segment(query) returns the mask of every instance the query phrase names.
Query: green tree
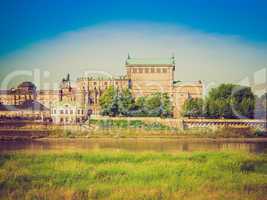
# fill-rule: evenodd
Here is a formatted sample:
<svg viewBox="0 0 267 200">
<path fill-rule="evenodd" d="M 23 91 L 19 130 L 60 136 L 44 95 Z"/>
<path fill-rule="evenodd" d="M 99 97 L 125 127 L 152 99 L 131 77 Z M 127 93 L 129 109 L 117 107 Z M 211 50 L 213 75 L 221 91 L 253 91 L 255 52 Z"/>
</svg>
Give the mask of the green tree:
<svg viewBox="0 0 267 200">
<path fill-rule="evenodd" d="M 129 89 L 125 89 L 120 92 L 119 91 L 118 102 L 118 110 L 119 114 L 127 116 L 131 115 L 130 114 L 130 113 L 134 107 L 134 99 L 132 95 L 130 90 Z"/>
<path fill-rule="evenodd" d="M 182 109 L 183 111 L 182 110 L 182 115 L 186 117 L 198 117 L 203 115 L 203 109 L 204 103 L 202 99 L 198 98 L 191 98 L 187 100 L 186 100 L 184 104 Z"/>
<path fill-rule="evenodd" d="M 238 85 L 232 84 L 221 84 L 221 85 L 217 87 L 212 89 L 209 93 L 206 101 L 207 109 L 207 115 L 210 117 L 236 118 L 239 117 L 252 118 L 254 113 L 255 102 L 255 98 L 253 92 L 252 92 L 250 87 L 246 87 Z"/>
<path fill-rule="evenodd" d="M 266 116 L 267 110 L 267 93 L 263 94 L 262 96 L 258 97 L 256 95 L 255 100 L 256 103 L 255 108 L 255 117 L 259 119 L 267 119 L 267 114 Z"/>
<path fill-rule="evenodd" d="M 144 106 L 145 113 L 149 116 L 155 116 L 168 117 L 172 116 L 172 110 L 173 110 L 171 101 L 169 95 L 166 93 L 155 93 L 151 95 L 150 95 L 145 98 L 143 106 Z"/>
<path fill-rule="evenodd" d="M 163 93 L 161 97 L 162 105 L 162 111 L 161 116 L 164 117 L 171 117 L 173 114 L 173 108 L 172 103 L 168 94 L 167 93 Z"/>
<path fill-rule="evenodd" d="M 150 95 L 145 98 L 144 106 L 144 110 L 145 110 L 148 116 L 160 116 L 161 114 L 161 94 L 159 93 L 155 93 L 151 95 Z"/>
<path fill-rule="evenodd" d="M 101 114 L 104 115 L 110 115 L 114 116 L 118 114 L 118 99 L 117 90 L 112 86 L 110 86 L 110 87 L 106 89 L 102 95 L 100 97 L 99 101 L 101 109 Z"/>
<path fill-rule="evenodd" d="M 143 96 L 139 96 L 141 97 L 137 97 L 135 103 L 136 109 L 143 109 L 144 107 L 145 101 L 145 97 Z"/>
<path fill-rule="evenodd" d="M 134 109 L 132 113 L 135 116 L 145 116 L 147 115 L 146 111 L 145 106 L 146 97 L 142 96 L 138 97 L 137 97 L 135 101 L 135 105 Z"/>
</svg>

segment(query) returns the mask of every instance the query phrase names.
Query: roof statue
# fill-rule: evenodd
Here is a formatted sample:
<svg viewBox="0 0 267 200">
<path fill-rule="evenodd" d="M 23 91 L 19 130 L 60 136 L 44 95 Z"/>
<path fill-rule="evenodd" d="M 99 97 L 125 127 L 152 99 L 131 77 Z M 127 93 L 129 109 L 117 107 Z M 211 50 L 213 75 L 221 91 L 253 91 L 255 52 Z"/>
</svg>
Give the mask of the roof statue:
<svg viewBox="0 0 267 200">
<path fill-rule="evenodd" d="M 174 65 L 175 65 L 175 56 L 173 52 L 171 58 Z"/>
<path fill-rule="evenodd" d="M 67 76 L 67 80 L 65 81 L 70 81 L 70 74 L 68 72 Z"/>
</svg>

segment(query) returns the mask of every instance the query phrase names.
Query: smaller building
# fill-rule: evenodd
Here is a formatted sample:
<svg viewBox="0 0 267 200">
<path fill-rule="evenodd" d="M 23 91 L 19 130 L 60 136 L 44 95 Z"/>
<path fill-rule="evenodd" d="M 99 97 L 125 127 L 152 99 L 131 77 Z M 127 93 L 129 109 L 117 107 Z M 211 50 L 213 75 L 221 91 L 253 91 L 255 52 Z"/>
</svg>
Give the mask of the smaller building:
<svg viewBox="0 0 267 200">
<path fill-rule="evenodd" d="M 33 121 L 38 120 L 42 120 L 42 121 L 46 120 L 50 118 L 50 110 L 46 107 L 38 102 L 33 100 L 27 100 L 22 103 L 23 104 L 17 105 L 5 105 L 0 103 L 0 121 L 3 120 L 3 121 L 8 120 L 31 120 Z"/>
<path fill-rule="evenodd" d="M 77 102 L 71 101 L 59 101 L 51 105 L 51 116 L 53 123 L 58 124 L 63 124 L 61 125 L 70 124 L 74 124 L 81 123 L 87 120 L 88 118 L 89 113 L 88 111 L 84 106 Z"/>
</svg>

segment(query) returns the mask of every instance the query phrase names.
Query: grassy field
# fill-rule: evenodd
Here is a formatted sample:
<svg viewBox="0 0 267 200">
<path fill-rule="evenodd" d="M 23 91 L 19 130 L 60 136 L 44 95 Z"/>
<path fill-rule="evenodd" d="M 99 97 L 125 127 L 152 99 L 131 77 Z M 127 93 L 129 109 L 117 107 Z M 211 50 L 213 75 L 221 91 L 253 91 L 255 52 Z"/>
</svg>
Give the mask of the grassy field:
<svg viewBox="0 0 267 200">
<path fill-rule="evenodd" d="M 60 152 L 55 150 L 44 152 L 23 152 L 0 154 L 0 199 L 70 199 L 74 200 L 87 199 L 191 199 L 215 200 L 213 199 L 236 199 L 234 200 L 257 199 L 262 200 L 267 199 L 267 155 L 255 155 L 238 152 L 214 152 L 180 153 L 173 154 L 148 152 L 140 153 L 114 151 L 110 152 L 104 151 L 68 151 Z"/>
<path fill-rule="evenodd" d="M 48 132 L 48 137 L 53 138 L 214 138 L 212 139 L 221 138 L 260 138 L 267 137 L 266 133 L 263 133 L 253 129 L 247 128 L 220 128 L 216 129 L 206 128 L 193 128 L 185 130 L 174 130 L 162 129 L 164 130 L 158 129 L 154 129 L 132 128 L 111 127 L 109 128 L 101 128 L 94 130 L 87 131 L 71 130 L 65 129 L 67 130 L 57 129 Z"/>
</svg>

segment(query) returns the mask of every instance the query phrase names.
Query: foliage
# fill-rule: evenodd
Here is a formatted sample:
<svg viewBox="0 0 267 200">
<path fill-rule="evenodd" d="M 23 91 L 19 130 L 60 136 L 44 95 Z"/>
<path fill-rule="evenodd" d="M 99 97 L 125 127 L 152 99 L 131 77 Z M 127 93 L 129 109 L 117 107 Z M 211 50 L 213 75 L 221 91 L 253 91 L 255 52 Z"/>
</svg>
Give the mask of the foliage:
<svg viewBox="0 0 267 200">
<path fill-rule="evenodd" d="M 186 117 L 197 117 L 202 116 L 203 112 L 203 105 L 204 107 L 203 101 L 202 99 L 196 98 L 195 99 L 191 98 L 192 99 L 188 99 L 184 104 L 183 107 L 183 111 L 182 115 Z"/>
<path fill-rule="evenodd" d="M 237 200 L 250 199 L 265 199 L 267 195 L 266 184 L 267 186 L 267 161 L 265 155 L 255 155 L 239 152 L 213 152 L 171 153 L 141 152 L 105 151 L 98 150 L 87 152 L 89 151 L 75 150 L 71 150 L 59 151 L 57 150 L 16 153 L 1 153 L 0 158 L 1 169 L 0 172 L 0 199 L 107 199 L 203 199 L 207 200 L 222 199 L 233 199 Z"/>
<path fill-rule="evenodd" d="M 267 119 L 267 114 L 266 116 L 267 110 L 267 93 L 264 94 L 260 97 L 256 97 L 256 99 L 255 114 L 256 118 L 265 119 Z"/>
<path fill-rule="evenodd" d="M 157 122 L 151 123 L 146 123 L 140 120 L 123 120 L 125 119 L 117 120 L 108 119 L 104 120 L 93 120 L 89 122 L 97 125 L 101 128 L 141 128 L 151 130 L 175 130 L 175 129 Z"/>
<path fill-rule="evenodd" d="M 221 84 L 220 86 L 211 90 L 207 98 L 207 115 L 210 117 L 214 117 L 235 118 L 239 117 L 244 118 L 253 118 L 254 111 L 255 99 L 253 92 L 252 92 L 250 87 L 240 86 L 241 85 L 227 84 Z"/>
<path fill-rule="evenodd" d="M 134 105 L 134 98 L 133 98 L 131 93 L 129 89 L 124 89 L 119 93 L 118 100 L 118 113 L 122 115 L 128 116 L 129 115 L 131 110 L 133 109 Z"/>
<path fill-rule="evenodd" d="M 254 114 L 255 102 L 255 97 L 250 87 L 243 86 L 231 84 L 222 84 L 215 88 L 211 89 L 207 97 L 204 101 L 198 99 L 196 100 L 188 99 L 185 103 L 183 107 L 183 116 L 191 116 L 195 117 L 200 116 L 204 116 L 212 118 L 253 118 Z"/>
<path fill-rule="evenodd" d="M 102 115 L 116 116 L 117 115 L 129 115 L 129 113 L 132 109 L 134 105 L 134 100 L 130 91 L 128 90 L 130 89 L 125 89 L 121 91 L 119 91 L 112 86 L 105 90 L 103 94 L 101 95 L 100 100 L 101 111 Z"/>
<path fill-rule="evenodd" d="M 172 116 L 172 112 L 173 108 L 172 103 L 168 94 L 167 93 L 163 93 L 161 97 L 162 105 L 162 111 L 161 116 L 164 117 L 168 117 Z"/>
<path fill-rule="evenodd" d="M 114 87 L 109 87 L 103 94 L 100 98 L 101 113 L 102 115 L 117 116 L 155 116 L 168 117 L 172 116 L 172 107 L 171 103 L 170 98 L 167 93 L 157 93 L 144 97 L 139 97 L 135 100 L 132 95 L 130 89 L 125 89 L 121 91 L 114 89 Z"/>
<path fill-rule="evenodd" d="M 117 111 L 117 98 L 116 91 L 114 87 L 108 87 L 101 96 L 99 100 L 100 105 L 102 109 L 101 111 L 103 115 L 115 115 Z"/>
</svg>

